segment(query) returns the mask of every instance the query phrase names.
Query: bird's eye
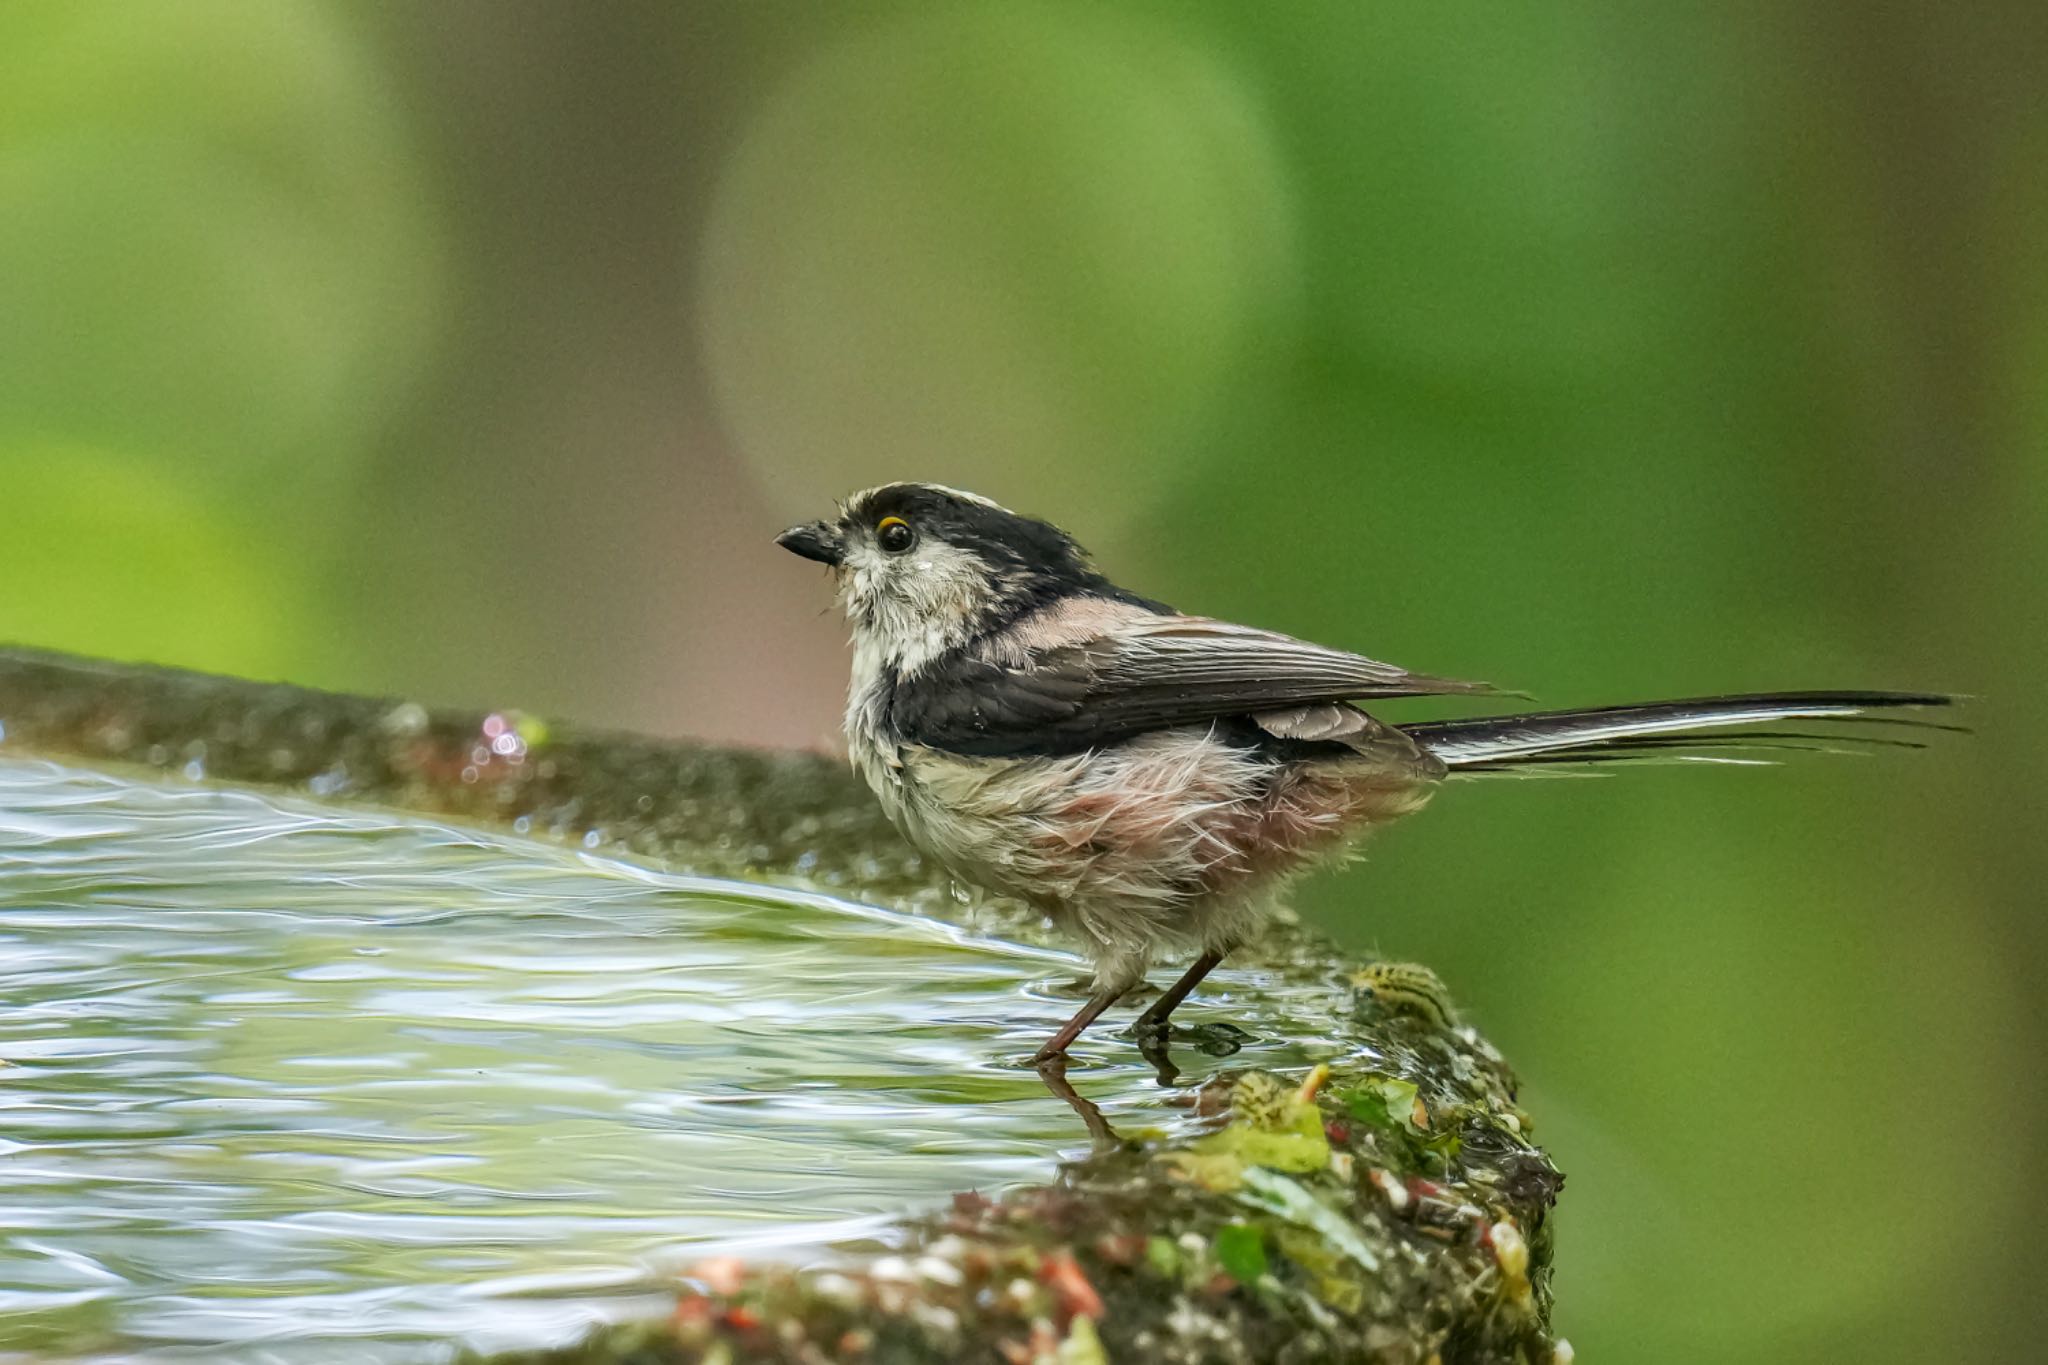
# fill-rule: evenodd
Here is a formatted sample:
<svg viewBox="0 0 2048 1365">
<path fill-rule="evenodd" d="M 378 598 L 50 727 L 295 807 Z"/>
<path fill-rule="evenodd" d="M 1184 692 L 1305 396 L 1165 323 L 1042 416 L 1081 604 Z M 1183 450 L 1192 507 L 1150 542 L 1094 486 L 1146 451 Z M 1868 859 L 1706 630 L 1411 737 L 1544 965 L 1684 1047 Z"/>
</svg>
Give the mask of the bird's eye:
<svg viewBox="0 0 2048 1365">
<path fill-rule="evenodd" d="M 891 516 L 883 518 L 877 525 L 876 536 L 877 542 L 884 551 L 893 554 L 900 554 L 910 549 L 915 542 L 916 536 L 911 526 L 903 518 Z"/>
</svg>

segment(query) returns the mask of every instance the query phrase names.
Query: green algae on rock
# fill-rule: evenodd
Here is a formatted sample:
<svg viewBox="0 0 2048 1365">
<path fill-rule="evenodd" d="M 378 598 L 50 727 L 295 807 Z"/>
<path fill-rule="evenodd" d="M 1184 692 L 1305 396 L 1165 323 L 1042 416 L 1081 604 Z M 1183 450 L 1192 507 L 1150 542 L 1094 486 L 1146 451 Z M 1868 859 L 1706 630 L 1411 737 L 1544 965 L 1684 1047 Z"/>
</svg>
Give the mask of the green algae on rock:
<svg viewBox="0 0 2048 1365">
<path fill-rule="evenodd" d="M 1569 1358 L 1549 1334 L 1550 1210 L 1563 1179 L 1535 1145 L 1502 1059 L 1454 1014 L 1390 1010 L 1351 989 L 1350 974 L 1315 937 L 1285 923 L 1249 955 L 1248 965 L 1313 990 L 1339 1046 L 1304 1079 L 1253 1072 L 1213 1079 L 1193 1092 L 1161 1088 L 1158 1126 L 1117 1131 L 1056 1076 L 1097 1137 L 1096 1150 L 1041 1183 L 987 1197 L 964 1193 L 941 1213 L 907 1211 L 885 1256 L 855 1254 L 807 1271 L 721 1260 L 697 1268 L 666 1319 L 601 1330 L 568 1351 L 503 1359 L 733 1361 L 1525 1361 Z M 407 703 L 22 651 L 0 652 L 0 745 L 4 750 L 407 810 L 547 837 L 696 872 L 818 885 L 885 905 L 959 919 L 963 909 L 943 875 L 906 848 L 842 766 L 818 755 L 755 752 L 576 730 L 509 711 L 435 712 Z M 1037 937 L 1034 918 L 998 905 L 972 912 L 1011 936 Z M 1177 1104 L 1189 1103 L 1208 1130 L 1190 1138 Z"/>
<path fill-rule="evenodd" d="M 1068 1165 L 1054 1182 L 994 1199 L 962 1194 L 948 1211 L 907 1221 L 896 1253 L 861 1266 L 802 1274 L 723 1260 L 697 1267 L 668 1322 L 611 1328 L 568 1350 L 495 1357 L 496 1365 L 620 1361 L 1084 1362 L 1524 1362 L 1531 1365 L 1569 1359 L 1569 1349 L 1548 1334 L 1548 1213 L 1562 1179 L 1480 1100 L 1444 1108 L 1439 1121 L 1488 1136 L 1481 1147 L 1515 1154 L 1514 1171 L 1461 1168 L 1432 1177 L 1402 1161 L 1413 1149 L 1308 1090 L 1327 1073 L 1320 1066 L 1277 1114 L 1267 1099 L 1287 1087 L 1257 1071 L 1213 1082 L 1197 1093 L 1198 1106 L 1219 1108 L 1220 1127 L 1194 1145 L 1228 1157 L 1228 1176 L 1142 1141 Z M 1322 1159 L 1311 1168 L 1298 1150 L 1260 1147 L 1259 1135 L 1305 1134 L 1311 1122 L 1321 1131 Z M 1292 1171 L 1284 1174 L 1243 1154 L 1278 1154 Z"/>
</svg>

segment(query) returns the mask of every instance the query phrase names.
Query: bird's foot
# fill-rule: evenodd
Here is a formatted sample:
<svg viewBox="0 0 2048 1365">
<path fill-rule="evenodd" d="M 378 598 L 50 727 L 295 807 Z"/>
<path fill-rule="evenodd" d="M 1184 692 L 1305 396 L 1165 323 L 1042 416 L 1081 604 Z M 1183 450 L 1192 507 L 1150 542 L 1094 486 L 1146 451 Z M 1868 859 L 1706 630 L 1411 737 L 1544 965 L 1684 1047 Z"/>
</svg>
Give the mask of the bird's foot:
<svg viewBox="0 0 2048 1365">
<path fill-rule="evenodd" d="M 1161 1087 L 1174 1087 L 1178 1082 L 1182 1071 L 1171 1061 L 1170 1044 L 1177 1039 L 1208 1057 L 1221 1058 L 1233 1055 L 1254 1039 L 1253 1035 L 1233 1025 L 1222 1022 L 1183 1026 L 1178 1030 L 1169 1022 L 1152 1022 L 1141 1019 L 1128 1030 L 1144 1060 L 1154 1068 L 1157 1082 Z"/>
<path fill-rule="evenodd" d="M 1222 1057 L 1235 1054 L 1248 1043 L 1256 1040 L 1256 1035 L 1227 1022 L 1215 1022 L 1177 1026 L 1170 1021 L 1153 1021 L 1140 1017 L 1127 1031 L 1127 1035 L 1136 1041 L 1142 1050 L 1155 1048 L 1162 1049 L 1171 1041 L 1180 1041 L 1209 1056 Z"/>
<path fill-rule="evenodd" d="M 1256 1041 L 1255 1035 L 1230 1023 L 1221 1021 L 1197 1026 L 1189 1030 L 1189 1040 L 1200 1052 L 1213 1057 L 1223 1057 L 1235 1054 L 1248 1043 Z"/>
</svg>

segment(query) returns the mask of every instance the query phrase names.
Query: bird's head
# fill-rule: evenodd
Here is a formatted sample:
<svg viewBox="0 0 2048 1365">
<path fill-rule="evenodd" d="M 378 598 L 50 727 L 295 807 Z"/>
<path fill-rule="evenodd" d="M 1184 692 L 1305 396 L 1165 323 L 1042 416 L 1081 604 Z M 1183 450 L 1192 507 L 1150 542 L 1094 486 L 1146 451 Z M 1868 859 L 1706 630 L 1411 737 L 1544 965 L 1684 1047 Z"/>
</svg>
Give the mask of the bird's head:
<svg viewBox="0 0 2048 1365">
<path fill-rule="evenodd" d="M 977 495 L 932 484 L 892 483 L 858 493 L 843 502 L 838 518 L 794 526 L 776 538 L 782 548 L 831 567 L 840 603 L 854 628 L 857 643 L 876 649 L 899 668 L 914 669 L 938 654 L 1064 596 L 1108 587 L 1072 538 L 1050 523 L 1017 514 Z"/>
</svg>

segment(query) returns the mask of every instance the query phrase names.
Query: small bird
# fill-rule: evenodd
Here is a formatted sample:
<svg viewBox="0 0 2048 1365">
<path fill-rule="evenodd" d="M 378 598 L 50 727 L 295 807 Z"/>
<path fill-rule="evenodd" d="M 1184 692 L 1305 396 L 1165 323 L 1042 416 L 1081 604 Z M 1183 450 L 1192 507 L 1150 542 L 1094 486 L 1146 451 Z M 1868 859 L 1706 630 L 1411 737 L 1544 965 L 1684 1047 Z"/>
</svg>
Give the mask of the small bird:
<svg viewBox="0 0 2048 1365">
<path fill-rule="evenodd" d="M 853 664 L 844 723 L 851 761 L 906 838 L 965 880 L 1030 903 L 1079 938 L 1095 969 L 1089 999 L 1032 1059 L 1048 1064 L 1143 978 L 1156 957 L 1193 955 L 1193 965 L 1136 1020 L 1139 1036 L 1158 1036 L 1174 1010 L 1226 955 L 1255 936 L 1292 877 L 1352 849 L 1365 832 L 1421 808 L 1447 776 L 1676 757 L 1754 763 L 1743 751 L 1905 741 L 1853 740 L 1776 723 L 1885 718 L 1951 701 L 1939 694 L 1856 691 L 1753 694 L 1404 724 L 1384 723 L 1357 703 L 1397 697 L 1499 694 L 1490 684 L 1426 675 L 1269 631 L 1181 613 L 1111 583 L 1066 532 L 969 492 L 908 481 L 872 488 L 846 499 L 837 518 L 791 527 L 776 539 L 785 550 L 829 566 L 852 630 Z"/>
</svg>

